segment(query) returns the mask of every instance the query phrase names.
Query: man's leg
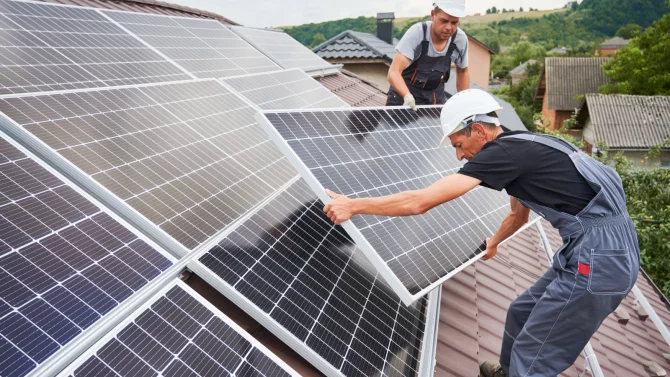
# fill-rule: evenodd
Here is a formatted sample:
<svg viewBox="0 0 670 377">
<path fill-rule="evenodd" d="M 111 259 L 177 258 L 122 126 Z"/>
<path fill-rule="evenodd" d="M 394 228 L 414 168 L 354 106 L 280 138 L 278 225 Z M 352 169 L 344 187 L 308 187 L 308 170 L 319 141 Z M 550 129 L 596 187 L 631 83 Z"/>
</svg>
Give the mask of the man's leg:
<svg viewBox="0 0 670 377">
<path fill-rule="evenodd" d="M 504 371 L 509 375 L 510 361 L 512 351 L 515 340 L 518 336 L 536 305 L 538 301 L 543 295 L 548 285 L 557 278 L 557 273 L 551 266 L 548 271 L 532 286 L 510 304 L 507 314 L 500 358 L 500 363 Z"/>
</svg>

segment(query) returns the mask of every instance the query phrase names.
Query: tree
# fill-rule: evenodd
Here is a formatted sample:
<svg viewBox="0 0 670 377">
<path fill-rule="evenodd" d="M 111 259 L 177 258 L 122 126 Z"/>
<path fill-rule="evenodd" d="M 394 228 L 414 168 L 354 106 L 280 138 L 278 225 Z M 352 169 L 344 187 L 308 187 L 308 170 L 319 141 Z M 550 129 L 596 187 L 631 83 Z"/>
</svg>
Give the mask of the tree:
<svg viewBox="0 0 670 377">
<path fill-rule="evenodd" d="M 571 10 L 573 11 L 577 11 L 578 9 L 578 5 L 577 1 L 573 1 L 571 5 Z"/>
<path fill-rule="evenodd" d="M 491 14 L 491 9 L 490 8 L 486 10 L 486 14 Z"/>
<path fill-rule="evenodd" d="M 520 7 L 519 10 L 519 12 L 524 12 L 524 11 L 523 7 Z"/>
<path fill-rule="evenodd" d="M 649 26 L 669 11 L 667 3 L 667 0 L 583 0 L 579 7 L 580 13 L 583 13 L 582 24 L 585 27 L 598 33 L 602 36 L 613 36 L 621 26 L 631 23 L 635 23 L 645 28 Z"/>
<path fill-rule="evenodd" d="M 498 10 L 494 5 L 491 9 L 491 13 L 493 14 L 497 14 L 498 12 Z"/>
<path fill-rule="evenodd" d="M 670 95 L 670 13 L 658 21 L 629 43 L 629 45 L 618 51 L 604 66 L 605 74 L 611 79 L 611 83 L 601 88 L 602 93 L 615 93 L 639 95 Z"/>
<path fill-rule="evenodd" d="M 632 39 L 638 36 L 639 34 L 643 32 L 643 28 L 639 25 L 635 24 L 627 24 L 619 29 L 616 33 L 616 36 L 626 39 Z"/>
<path fill-rule="evenodd" d="M 325 36 L 321 33 L 318 33 L 314 35 L 311 45 L 308 47 L 312 48 L 317 46 L 325 42 L 326 40 Z"/>
</svg>

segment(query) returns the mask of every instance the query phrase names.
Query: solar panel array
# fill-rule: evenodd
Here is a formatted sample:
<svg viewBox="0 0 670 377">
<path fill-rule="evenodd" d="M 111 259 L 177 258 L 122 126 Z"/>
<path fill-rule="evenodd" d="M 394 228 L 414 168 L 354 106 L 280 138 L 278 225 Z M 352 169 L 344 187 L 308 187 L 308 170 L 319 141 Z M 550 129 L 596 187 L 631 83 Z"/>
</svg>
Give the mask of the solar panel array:
<svg viewBox="0 0 670 377">
<path fill-rule="evenodd" d="M 259 50 L 285 69 L 293 68 L 312 69 L 333 68 L 333 65 L 327 62 L 284 32 L 234 26 L 230 29 Z"/>
<path fill-rule="evenodd" d="M 277 65 L 261 53 L 217 21 L 204 19 L 159 16 L 126 12 L 104 11 L 102 12 L 139 37 L 153 47 L 199 78 L 216 78 L 279 70 Z"/>
<path fill-rule="evenodd" d="M 0 88 L 0 94 L 6 94 L 135 84 L 189 79 L 191 77 L 94 10 L 34 3 L 2 0 L 0 4 Z"/>
<path fill-rule="evenodd" d="M 228 78 L 222 80 L 252 103 L 265 110 L 278 109 L 329 108 L 350 107 L 347 103 L 327 89 L 316 80 L 299 69 L 290 69 L 290 70 Z"/>
<path fill-rule="evenodd" d="M 50 148 L 58 153 L 188 249 L 194 249 L 229 225 L 243 214 L 269 196 L 296 175 L 295 171 L 256 123 L 254 109 L 214 79 L 188 82 L 10 98 L 0 100 L 0 111 Z"/>
<path fill-rule="evenodd" d="M 267 121 L 263 122 L 290 159 L 321 197 L 325 198 L 324 187 L 354 198 L 386 195 L 408 190 L 422 189 L 443 177 L 456 172 L 462 165 L 455 157 L 453 150 L 438 149 L 438 142 L 442 136 L 439 107 L 422 108 L 418 112 L 402 109 L 312 111 L 265 113 Z M 473 260 L 485 250 L 484 239 L 493 234 L 509 210 L 509 200 L 506 194 L 484 189 L 477 189 L 462 197 L 438 207 L 423 215 L 404 218 L 399 217 L 355 216 L 345 226 L 371 259 L 386 267 L 385 276 L 405 302 L 411 302 L 420 297 Z"/>
<path fill-rule="evenodd" d="M 252 303 L 257 316 L 269 316 L 273 322 L 292 335 L 302 350 L 319 355 L 337 374 L 345 376 L 416 376 L 418 368 L 425 324 L 424 314 L 427 300 L 422 299 L 407 307 L 381 278 L 342 228 L 332 224 L 322 211 L 323 204 L 311 191 L 303 180 L 298 180 L 254 214 L 221 242 L 199 258 L 199 263 L 214 274 L 237 294 Z M 207 279 L 209 275 L 206 271 L 200 275 Z M 193 267 L 198 273 L 203 268 Z"/>
<path fill-rule="evenodd" d="M 172 259 L 160 252 L 61 179 L 50 172 L 0 134 L 0 376 L 24 376 L 143 287 L 172 265 Z"/>
<path fill-rule="evenodd" d="M 108 336 L 100 342 L 86 355 L 81 358 L 62 374 L 78 377 L 116 376 L 120 377 L 145 376 L 185 377 L 190 376 L 288 377 L 299 375 L 255 340 L 186 285 L 179 281 L 172 283 L 149 300 L 145 307 L 138 310 Z"/>
</svg>

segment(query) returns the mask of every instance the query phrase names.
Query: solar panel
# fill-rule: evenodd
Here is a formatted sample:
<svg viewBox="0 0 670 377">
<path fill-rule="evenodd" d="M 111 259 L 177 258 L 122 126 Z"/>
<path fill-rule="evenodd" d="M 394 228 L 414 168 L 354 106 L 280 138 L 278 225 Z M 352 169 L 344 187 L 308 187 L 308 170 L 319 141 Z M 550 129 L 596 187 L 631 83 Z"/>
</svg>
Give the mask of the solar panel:
<svg viewBox="0 0 670 377">
<path fill-rule="evenodd" d="M 165 81 L 185 80 L 192 78 L 171 63 L 92 9 L 6 0 L 2 0 L 0 7 L 0 94 L 5 94 L 124 85 Z"/>
<path fill-rule="evenodd" d="M 420 366 L 433 368 L 424 338 L 427 324 L 426 313 L 428 305 L 440 305 L 437 299 L 421 299 L 407 307 L 382 279 L 341 227 L 333 225 L 322 211 L 323 205 L 301 178 L 280 193 L 247 219 L 218 244 L 191 263 L 189 267 L 293 348 L 329 376 L 416 376 Z"/>
<path fill-rule="evenodd" d="M 184 68 L 199 78 L 215 78 L 279 70 L 276 64 L 220 23 L 214 20 L 162 16 L 156 15 L 140 14 L 136 12 L 105 11 L 101 11 L 114 20 Z"/>
<path fill-rule="evenodd" d="M 353 198 L 387 195 L 407 190 L 422 189 L 443 177 L 457 172 L 463 164 L 456 160 L 453 148 L 437 149 L 441 136 L 440 107 L 425 107 L 416 112 L 404 109 L 361 109 L 322 111 L 267 112 L 259 116 L 260 121 L 319 196 L 326 202 L 325 187 Z M 345 228 L 406 304 L 411 303 L 480 257 L 485 249 L 484 240 L 495 232 L 509 210 L 509 199 L 506 194 L 482 188 L 478 188 L 458 199 L 447 203 L 419 216 L 401 217 L 356 216 L 344 224 Z"/>
<path fill-rule="evenodd" d="M 143 217 L 136 225 L 146 231 L 154 231 L 157 237 L 171 236 L 176 248 L 182 249 L 174 240 L 190 250 L 195 249 L 273 193 L 296 175 L 295 171 L 255 122 L 254 109 L 216 80 L 197 80 L 188 82 L 25 96 L 0 100 L 0 110 L 7 116 L 0 124 L 27 143 L 31 143 L 49 159 L 69 170 L 79 183 L 96 193 L 110 206 L 118 206 L 119 198 L 136 211 L 128 216 Z"/>
<path fill-rule="evenodd" d="M 188 377 L 192 376 L 215 377 L 229 376 L 246 377 L 300 377 L 297 373 L 184 283 L 178 280 L 168 285 L 63 372 L 60 376 L 86 377 L 115 376 L 119 377 L 142 376 Z"/>
<path fill-rule="evenodd" d="M 350 107 L 349 105 L 330 91 L 309 75 L 298 69 L 228 78 L 221 80 L 238 92 L 251 102 L 257 105 L 263 110 L 278 109 L 328 108 Z"/>
<path fill-rule="evenodd" d="M 284 32 L 251 28 L 236 26 L 231 26 L 231 30 L 255 47 L 285 69 L 294 68 L 300 68 L 306 70 L 314 69 L 333 68 L 333 65 L 327 62 Z"/>
<path fill-rule="evenodd" d="M 131 230 L 113 215 L 100 207 L 0 132 L 0 376 L 25 376 L 63 347 L 73 342 L 88 328 L 100 320 L 172 265 L 173 259 Z"/>
</svg>

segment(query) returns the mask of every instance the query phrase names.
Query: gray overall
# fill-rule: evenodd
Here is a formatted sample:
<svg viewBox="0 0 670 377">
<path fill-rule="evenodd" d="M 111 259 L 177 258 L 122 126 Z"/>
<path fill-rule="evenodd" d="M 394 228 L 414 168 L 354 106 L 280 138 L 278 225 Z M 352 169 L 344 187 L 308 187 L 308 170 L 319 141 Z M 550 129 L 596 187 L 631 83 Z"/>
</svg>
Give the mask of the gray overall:
<svg viewBox="0 0 670 377">
<path fill-rule="evenodd" d="M 554 256 L 552 266 L 537 282 L 510 305 L 507 316 L 500 359 L 504 371 L 511 377 L 548 377 L 557 375 L 571 366 L 604 319 L 615 310 L 630 290 L 637 278 L 639 267 L 639 246 L 634 226 L 627 212 L 625 195 L 620 177 L 613 169 L 598 162 L 568 143 L 560 139 L 543 135 L 521 134 L 500 137 L 507 137 L 533 141 L 558 150 L 568 155 L 579 172 L 589 183 L 596 193 L 592 201 L 577 215 L 562 213 L 539 204 L 523 201 L 523 205 L 533 210 L 547 220 L 559 231 L 564 243 Z"/>
</svg>

